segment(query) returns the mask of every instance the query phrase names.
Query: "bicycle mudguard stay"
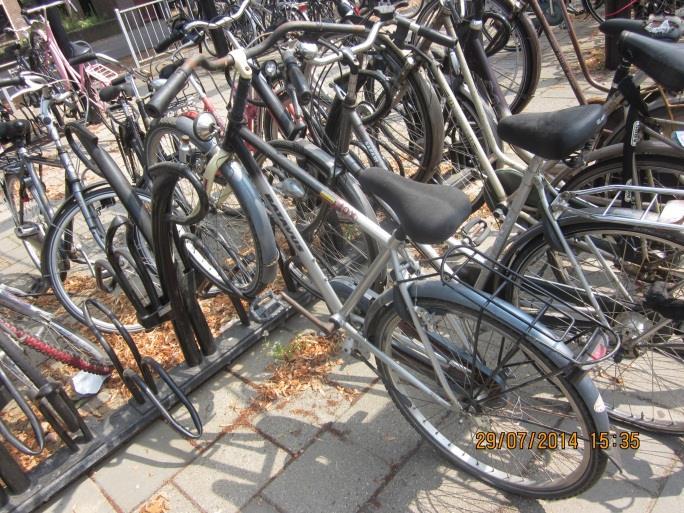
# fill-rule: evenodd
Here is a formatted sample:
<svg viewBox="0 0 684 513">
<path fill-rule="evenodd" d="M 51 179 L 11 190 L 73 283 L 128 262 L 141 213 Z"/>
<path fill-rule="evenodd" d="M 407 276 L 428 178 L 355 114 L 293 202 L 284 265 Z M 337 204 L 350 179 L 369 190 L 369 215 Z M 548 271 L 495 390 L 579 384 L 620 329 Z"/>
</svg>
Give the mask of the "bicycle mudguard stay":
<svg viewBox="0 0 684 513">
<path fill-rule="evenodd" d="M 490 317 L 523 333 L 532 332 L 535 336 L 529 336 L 529 341 L 557 366 L 561 368 L 565 367 L 572 356 L 570 349 L 564 344 L 556 342 L 544 335 L 544 328 L 536 328 L 531 332 L 530 325 L 522 320 L 520 311 L 514 314 L 515 308 L 501 299 L 492 297 L 480 291 L 476 291 L 468 287 L 459 287 L 457 291 L 451 286 L 439 280 L 424 280 L 410 283 L 409 294 L 417 303 L 419 299 L 432 299 L 453 302 L 476 311 L 490 312 Z M 598 390 L 587 373 L 577 373 L 570 381 L 588 408 L 598 432 L 610 432 L 610 423 L 606 407 Z M 365 318 L 364 329 L 364 336 L 376 345 L 375 332 L 378 328 L 378 320 L 384 308 L 394 308 L 400 316 L 409 322 L 412 322 L 396 286 L 387 290 L 372 302 Z M 615 456 L 607 452 L 610 457 Z"/>
</svg>

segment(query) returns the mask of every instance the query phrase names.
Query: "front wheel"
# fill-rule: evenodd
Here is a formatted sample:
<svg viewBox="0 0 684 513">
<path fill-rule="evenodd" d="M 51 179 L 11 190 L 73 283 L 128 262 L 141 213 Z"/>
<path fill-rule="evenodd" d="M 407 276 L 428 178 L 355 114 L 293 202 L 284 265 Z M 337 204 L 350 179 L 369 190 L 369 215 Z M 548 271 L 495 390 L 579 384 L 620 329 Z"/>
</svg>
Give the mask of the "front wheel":
<svg viewBox="0 0 684 513">
<path fill-rule="evenodd" d="M 598 428 L 585 401 L 574 386 L 558 372 L 558 367 L 532 343 L 528 335 L 482 311 L 471 308 L 452 300 L 419 297 L 416 302 L 416 310 L 427 332 L 453 392 L 459 399 L 458 405 L 445 408 L 426 393 L 404 379 L 390 366 L 378 360 L 380 375 L 393 401 L 412 426 L 455 466 L 502 490 L 534 498 L 559 499 L 574 496 L 592 486 L 601 476 L 607 461 L 605 454 L 591 447 L 589 441 Z M 388 308 L 377 322 L 372 340 L 385 354 L 441 397 L 447 399 L 414 326 L 393 308 Z M 556 449 L 543 450 L 539 436 L 554 438 Z M 566 434 L 573 434 L 571 441 Z"/>
<path fill-rule="evenodd" d="M 87 191 L 83 196 L 86 212 L 92 217 L 96 225 L 93 233 L 87 223 L 80 206 L 73 198 L 63 205 L 55 217 L 53 225 L 47 234 L 42 263 L 43 273 L 49 280 L 55 296 L 70 315 L 85 323 L 81 305 L 87 299 L 97 299 L 115 313 L 127 330 L 136 331 L 141 329 L 137 322 L 135 309 L 122 290 L 106 271 L 102 276 L 107 286 L 113 286 L 113 292 L 104 291 L 98 284 L 96 277 L 97 261 L 107 261 L 104 249 L 105 234 L 115 216 L 127 217 L 127 212 L 114 191 L 108 187 Z M 143 299 L 148 297 L 135 271 L 131 266 L 123 265 L 124 271 L 129 277 L 129 281 Z M 115 327 L 107 317 L 102 314 L 93 316 L 94 323 L 103 331 L 114 331 Z M 154 262 L 154 256 L 139 236 L 139 248 L 145 255 L 145 261 Z M 148 208 L 151 201 L 148 193 L 136 189 L 135 193 Z M 114 246 L 125 249 L 124 230 L 119 230 Z"/>
</svg>

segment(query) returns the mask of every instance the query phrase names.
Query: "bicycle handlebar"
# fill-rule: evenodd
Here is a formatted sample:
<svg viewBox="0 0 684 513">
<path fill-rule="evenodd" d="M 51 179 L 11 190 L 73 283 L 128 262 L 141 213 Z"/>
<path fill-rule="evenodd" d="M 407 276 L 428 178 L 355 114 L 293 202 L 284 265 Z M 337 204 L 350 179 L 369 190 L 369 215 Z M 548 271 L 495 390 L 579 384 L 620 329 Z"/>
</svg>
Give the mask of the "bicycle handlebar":
<svg viewBox="0 0 684 513">
<path fill-rule="evenodd" d="M 235 14 L 225 16 L 214 22 L 209 22 L 201 20 L 191 21 L 185 26 L 185 30 L 188 31 L 197 28 L 213 30 L 217 29 L 221 29 L 231 24 L 242 16 L 248 6 L 251 2 L 251 0 L 244 0 Z"/>
<path fill-rule="evenodd" d="M 150 101 L 146 104 L 145 109 L 148 114 L 153 117 L 162 117 L 172 100 L 183 88 L 193 70 L 198 67 L 213 71 L 228 69 L 235 64 L 234 52 L 244 52 L 247 59 L 252 58 L 267 52 L 285 35 L 290 32 L 327 33 L 359 34 L 367 31 L 366 27 L 359 25 L 345 25 L 332 23 L 312 22 L 287 22 L 276 28 L 263 42 L 250 48 L 233 51 L 224 57 L 217 59 L 210 59 L 202 55 L 197 55 L 189 59 L 171 75 L 164 85 L 154 93 Z"/>
<path fill-rule="evenodd" d="M 33 14 L 37 12 L 46 10 L 50 8 L 59 6 L 68 3 L 64 0 L 56 0 L 47 4 L 40 5 L 30 8 L 21 10 L 23 14 Z"/>
</svg>

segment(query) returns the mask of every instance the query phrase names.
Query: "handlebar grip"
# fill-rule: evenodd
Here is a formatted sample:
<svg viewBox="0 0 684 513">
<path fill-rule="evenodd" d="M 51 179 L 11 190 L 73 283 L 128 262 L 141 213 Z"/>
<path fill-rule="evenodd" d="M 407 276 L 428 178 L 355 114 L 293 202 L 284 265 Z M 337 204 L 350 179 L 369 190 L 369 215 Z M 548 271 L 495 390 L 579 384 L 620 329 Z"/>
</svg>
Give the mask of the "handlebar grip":
<svg viewBox="0 0 684 513">
<path fill-rule="evenodd" d="M 176 30 L 174 30 L 164 39 L 157 44 L 154 48 L 155 52 L 161 53 L 167 50 L 170 46 L 176 42 L 181 40 L 184 36 L 183 32 Z"/>
<path fill-rule="evenodd" d="M 15 78 L 10 78 L 0 79 L 0 87 L 19 86 L 21 86 L 25 84 L 24 78 L 22 77 L 13 77 Z"/>
<path fill-rule="evenodd" d="M 283 61 L 286 67 L 287 77 L 289 82 L 294 88 L 298 100 L 301 105 L 306 105 L 310 103 L 312 96 L 309 83 L 301 69 L 295 57 L 291 52 L 288 51 L 283 53 Z"/>
<path fill-rule="evenodd" d="M 160 89 L 155 92 L 150 100 L 145 106 L 145 110 L 150 117 L 159 118 L 163 117 L 171 102 L 184 87 L 189 76 L 189 72 L 185 71 L 183 66 L 174 72 Z"/>
</svg>

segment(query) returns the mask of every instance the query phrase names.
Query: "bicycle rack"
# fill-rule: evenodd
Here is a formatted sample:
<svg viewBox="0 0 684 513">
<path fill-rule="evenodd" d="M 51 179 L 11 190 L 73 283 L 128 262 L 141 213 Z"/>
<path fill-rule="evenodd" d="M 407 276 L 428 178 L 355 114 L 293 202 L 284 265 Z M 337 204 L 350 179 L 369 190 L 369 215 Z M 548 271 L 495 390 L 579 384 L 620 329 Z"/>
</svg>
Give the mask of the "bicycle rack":
<svg viewBox="0 0 684 513">
<path fill-rule="evenodd" d="M 123 382 L 132 395 L 137 404 L 144 405 L 147 398 L 174 430 L 186 438 L 198 439 L 202 434 L 203 430 L 202 423 L 196 410 L 185 395 L 172 378 L 157 361 L 148 356 L 142 357 L 130 334 L 115 315 L 106 306 L 95 300 L 88 299 L 83 306 L 83 313 L 87 324 L 106 353 Z M 141 374 L 135 373 L 131 368 L 124 368 L 120 360 L 111 346 L 94 323 L 90 314 L 90 308 L 96 308 L 109 318 L 126 344 L 132 355 Z M 183 405 L 189 413 L 195 429 L 194 433 L 176 421 L 163 403 L 170 403 L 169 398 L 159 398 L 159 391 L 151 371 L 156 372 L 163 382 L 167 385 L 175 399 Z"/>
<path fill-rule="evenodd" d="M 129 184 L 110 182 L 128 212 L 130 220 L 115 218 L 106 231 L 106 258 L 93 263 L 99 288 L 105 291 L 120 287 L 135 306 L 139 321 L 146 328 L 167 320 L 172 322 L 185 362 L 166 372 L 154 359 L 140 355 L 128 332 L 118 330 L 135 359 L 137 369 L 124 368 L 120 360 L 101 335 L 95 335 L 133 397 L 130 401 L 102 419 L 87 418 L 93 437 L 81 445 L 77 454 L 66 448 L 58 450 L 29 473 L 30 485 L 23 493 L 9 495 L 3 511 L 22 513 L 33 511 L 144 430 L 162 415 L 176 431 L 193 438 L 201 435 L 201 421 L 186 396 L 217 373 L 224 370 L 268 333 L 298 312 L 288 305 L 272 310 L 268 305 L 268 297 L 255 300 L 257 315 L 248 315 L 238 290 L 234 290 L 198 235 L 199 230 L 194 227 L 208 212 L 210 202 L 198 177 L 183 165 L 165 162 L 152 166 L 149 171 L 153 185 L 152 212 L 140 208 L 130 197 L 123 198 L 124 186 L 130 191 Z M 228 323 L 220 338 L 214 339 L 197 299 L 197 292 L 211 286 L 229 295 L 238 318 Z M 83 127 L 71 128 L 98 166 L 116 166 L 108 155 L 97 146 L 97 138 Z M 197 192 L 198 208 L 186 216 L 178 208 L 178 196 L 173 196 L 179 180 L 186 180 Z M 195 430 L 180 425 L 168 412 L 175 403 L 182 403 L 190 415 Z M 278 261 L 289 291 L 295 288 L 281 257 Z M 215 274 L 193 262 L 198 257 L 215 268 Z M 314 297 L 304 291 L 295 297 L 300 304 L 309 301 Z M 126 271 L 139 273 L 136 289 L 126 275 Z M 158 386 L 161 380 L 171 391 L 161 398 Z M 115 246 L 123 234 L 123 245 Z M 5 491 L 0 488 L 0 505 Z M 89 308 L 98 308 L 94 302 Z"/>
</svg>

